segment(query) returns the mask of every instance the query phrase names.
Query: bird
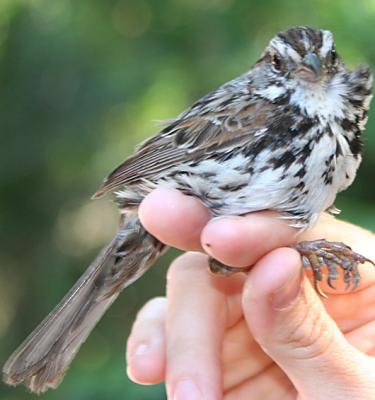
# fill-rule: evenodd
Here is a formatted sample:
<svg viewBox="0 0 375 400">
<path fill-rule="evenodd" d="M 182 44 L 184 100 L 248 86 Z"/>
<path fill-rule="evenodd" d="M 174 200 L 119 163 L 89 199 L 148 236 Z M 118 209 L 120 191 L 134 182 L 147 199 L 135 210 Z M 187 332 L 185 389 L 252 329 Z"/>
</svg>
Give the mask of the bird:
<svg viewBox="0 0 375 400">
<path fill-rule="evenodd" d="M 40 393 L 58 386 L 75 355 L 98 321 L 123 289 L 141 277 L 167 248 L 141 225 L 138 215 L 138 207 L 147 194 L 159 187 L 173 188 L 201 200 L 214 216 L 241 215 L 262 210 L 274 210 L 290 225 L 303 230 L 313 225 L 324 210 L 335 212 L 334 203 L 337 193 L 346 189 L 353 181 L 361 161 L 362 137 L 372 96 L 372 75 L 368 66 L 361 65 L 352 71 L 348 69 L 337 52 L 332 32 L 326 30 L 302 26 L 288 29 L 273 37 L 260 57 L 249 70 L 201 98 L 175 118 L 164 123 L 157 134 L 140 144 L 132 155 L 110 173 L 93 197 L 97 198 L 113 192 L 120 214 L 119 228 L 113 239 L 99 254 L 64 298 L 10 357 L 3 367 L 4 382 L 11 385 L 25 384 L 31 392 Z M 301 255 L 304 267 L 312 269 L 315 289 L 323 295 L 318 283 L 325 277 L 330 287 L 342 272 L 347 288 L 356 289 L 360 280 L 358 264 L 371 261 L 343 243 L 322 239 L 310 242 L 298 242 L 294 247 Z M 210 257 L 209 267 L 212 272 L 228 276 L 236 270 Z M 324 267 L 328 270 L 328 276 L 323 273 Z"/>
</svg>

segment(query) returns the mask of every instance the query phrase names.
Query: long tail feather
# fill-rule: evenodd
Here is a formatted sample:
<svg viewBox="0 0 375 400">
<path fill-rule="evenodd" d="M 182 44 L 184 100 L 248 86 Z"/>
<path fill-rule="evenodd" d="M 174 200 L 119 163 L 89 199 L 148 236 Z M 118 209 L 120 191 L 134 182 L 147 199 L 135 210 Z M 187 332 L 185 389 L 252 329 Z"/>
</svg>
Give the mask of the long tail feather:
<svg viewBox="0 0 375 400">
<path fill-rule="evenodd" d="M 3 367 L 4 382 L 11 385 L 17 385 L 23 382 L 33 392 L 39 393 L 58 386 L 75 355 L 92 330 L 108 308 L 118 296 L 122 289 L 134 282 L 148 269 L 163 250 L 164 246 L 156 239 L 146 232 L 140 223 L 136 213 L 126 215 L 115 238 L 105 247 L 87 269 L 79 280 L 55 308 L 40 324 L 11 356 Z"/>
</svg>

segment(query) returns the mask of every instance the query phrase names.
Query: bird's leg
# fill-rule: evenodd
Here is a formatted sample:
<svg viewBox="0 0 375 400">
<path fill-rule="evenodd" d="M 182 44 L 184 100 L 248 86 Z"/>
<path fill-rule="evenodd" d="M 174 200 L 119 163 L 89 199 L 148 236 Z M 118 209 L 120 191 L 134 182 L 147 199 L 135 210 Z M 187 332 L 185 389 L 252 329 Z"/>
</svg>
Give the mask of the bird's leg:
<svg viewBox="0 0 375 400">
<path fill-rule="evenodd" d="M 362 255 L 355 252 L 348 246 L 341 242 L 331 242 L 324 239 L 318 239 L 320 240 L 298 242 L 293 248 L 297 250 L 300 254 L 305 268 L 310 268 L 313 273 L 314 287 L 319 294 L 326 297 L 318 285 L 323 279 L 322 267 L 326 266 L 328 270 L 327 283 L 331 288 L 335 289 L 332 281 L 336 280 L 339 276 L 339 268 L 343 269 L 343 279 L 346 285 L 346 290 L 350 289 L 354 290 L 358 287 L 360 280 L 360 275 L 358 269 L 358 264 L 369 262 L 375 266 L 375 263 Z"/>
<path fill-rule="evenodd" d="M 314 288 L 321 296 L 326 297 L 325 293 L 321 289 L 319 284 L 324 278 L 322 267 L 326 266 L 328 270 L 327 283 L 331 288 L 335 289 L 333 281 L 339 279 L 339 268 L 343 269 L 343 279 L 346 285 L 346 290 L 350 289 L 354 290 L 358 287 L 360 280 L 360 275 L 358 269 L 358 264 L 369 262 L 375 266 L 375 263 L 369 259 L 355 252 L 348 246 L 340 242 L 331 242 L 324 239 L 310 241 L 302 241 L 293 246 L 301 255 L 304 268 L 310 268 L 313 273 Z M 229 276 L 238 272 L 247 272 L 253 267 L 234 267 L 228 266 L 209 256 L 209 268 L 212 273 L 224 276 Z"/>
<path fill-rule="evenodd" d="M 211 257 L 209 257 L 208 263 L 209 269 L 211 272 L 217 275 L 225 276 L 229 276 L 235 273 L 240 272 L 247 272 L 252 268 L 250 267 L 234 267 L 228 266 L 215 259 Z"/>
</svg>

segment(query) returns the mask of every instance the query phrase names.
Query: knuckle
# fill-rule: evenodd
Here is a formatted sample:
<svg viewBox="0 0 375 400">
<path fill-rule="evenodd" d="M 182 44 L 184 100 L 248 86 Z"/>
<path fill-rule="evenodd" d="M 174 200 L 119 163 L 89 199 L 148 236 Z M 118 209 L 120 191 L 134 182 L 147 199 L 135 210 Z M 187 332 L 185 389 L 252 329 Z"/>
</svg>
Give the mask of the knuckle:
<svg viewBox="0 0 375 400">
<path fill-rule="evenodd" d="M 167 301 L 165 297 L 157 297 L 150 300 L 139 310 L 137 314 L 134 323 L 132 327 L 138 329 L 138 327 L 144 324 L 157 323 L 160 321 L 165 319 L 166 310 L 167 306 Z"/>
<path fill-rule="evenodd" d="M 310 308 L 306 307 L 301 315 L 295 319 L 294 323 L 288 334 L 282 339 L 283 344 L 292 349 L 296 358 L 301 359 L 315 359 L 323 357 L 331 347 L 331 346 L 334 341 L 334 330 L 329 320 L 318 310 L 314 310 Z"/>
<path fill-rule="evenodd" d="M 185 281 L 185 279 L 190 279 L 192 275 L 200 274 L 203 272 L 205 273 L 207 268 L 202 268 L 202 266 L 207 267 L 207 258 L 204 254 L 191 252 L 187 252 L 176 258 L 171 264 L 168 270 L 167 275 L 167 281 L 168 285 L 173 285 L 181 281 Z"/>
<path fill-rule="evenodd" d="M 137 318 L 134 323 L 132 327 L 132 329 L 130 337 L 134 341 L 139 341 L 142 339 L 150 338 L 155 332 L 159 330 L 159 327 L 161 323 L 161 320 L 157 318 L 146 318 L 148 319 L 142 318 Z"/>
<path fill-rule="evenodd" d="M 185 254 L 183 255 L 178 257 L 174 260 L 173 261 L 168 269 L 167 274 L 167 281 L 168 285 L 170 285 L 174 283 L 179 276 L 182 271 L 181 264 L 184 264 L 184 258 L 186 257 Z"/>
<path fill-rule="evenodd" d="M 138 313 L 137 317 L 146 318 L 154 317 L 158 315 L 163 315 L 165 311 L 167 302 L 166 298 L 159 296 L 161 297 L 156 297 L 150 300 L 142 307 Z"/>
<path fill-rule="evenodd" d="M 166 298 L 163 296 L 158 296 L 156 297 L 155 297 L 146 302 L 146 303 L 144 306 L 144 308 L 148 307 L 157 308 L 164 308 L 164 307 L 166 303 Z"/>
</svg>

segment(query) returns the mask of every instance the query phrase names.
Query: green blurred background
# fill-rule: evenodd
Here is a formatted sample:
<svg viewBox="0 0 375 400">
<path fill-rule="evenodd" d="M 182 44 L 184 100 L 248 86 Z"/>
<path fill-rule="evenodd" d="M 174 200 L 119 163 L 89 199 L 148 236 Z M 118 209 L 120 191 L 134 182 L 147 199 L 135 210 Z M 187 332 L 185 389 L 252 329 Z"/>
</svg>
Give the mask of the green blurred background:
<svg viewBox="0 0 375 400">
<path fill-rule="evenodd" d="M 322 0 L 305 2 L 298 0 L 277 1 L 191 0 L 33 0 L 0 0 L 0 132 L 1 136 L 0 179 L 0 244 L 0 364 L 63 296 L 99 249 L 115 231 L 117 215 L 114 205 L 107 199 L 91 202 L 90 197 L 107 173 L 133 151 L 134 145 L 158 130 L 154 121 L 173 117 L 200 96 L 246 70 L 256 59 L 270 38 L 277 32 L 294 25 L 310 25 L 327 28 L 334 31 L 339 51 L 351 67 L 363 61 L 375 65 L 375 0 L 329 2 Z M 80 352 L 59 389 L 47 393 L 42 399 L 165 399 L 164 387 L 141 387 L 130 382 L 126 376 L 124 362 L 124 343 L 137 310 L 147 299 L 164 293 L 166 267 L 174 254 L 170 253 L 141 280 L 126 291 L 102 320 Z M 355 185 L 338 199 L 337 206 L 343 209 L 342 217 L 375 230 L 374 188 L 375 154 L 375 115 L 372 111 L 365 140 L 365 158 Z M 10 400 L 35 398 L 23 388 L 9 388 L 0 384 L 0 398 Z"/>
</svg>

